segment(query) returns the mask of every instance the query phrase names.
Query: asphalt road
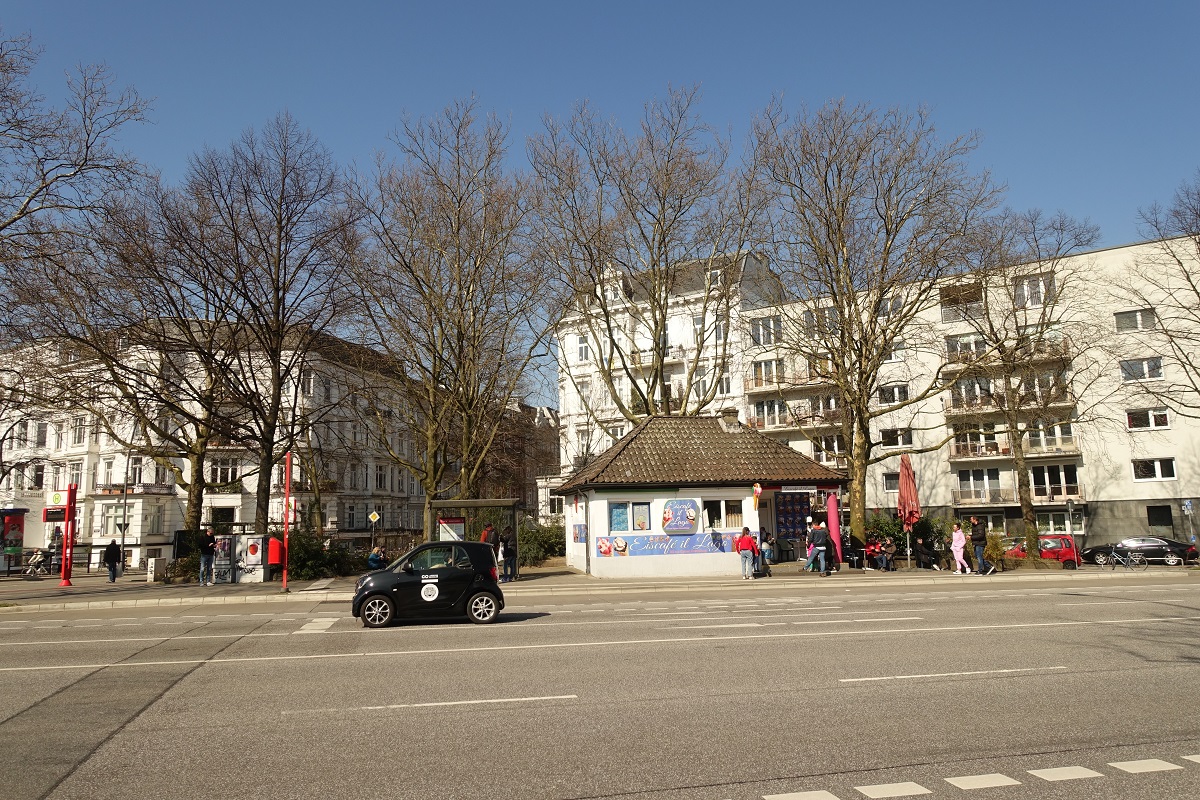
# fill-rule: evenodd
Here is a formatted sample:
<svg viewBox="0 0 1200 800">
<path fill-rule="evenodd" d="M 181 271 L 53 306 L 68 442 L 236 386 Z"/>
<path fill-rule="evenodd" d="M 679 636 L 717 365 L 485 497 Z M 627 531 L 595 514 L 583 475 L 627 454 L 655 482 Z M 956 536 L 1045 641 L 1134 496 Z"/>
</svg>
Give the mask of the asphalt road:
<svg viewBox="0 0 1200 800">
<path fill-rule="evenodd" d="M 1184 575 L 1126 584 L 1076 582 L 1066 587 L 989 583 L 897 590 L 753 585 L 713 593 L 515 598 L 497 625 L 421 624 L 364 631 L 340 603 L 237 604 L 4 613 L 0 619 L 0 797 L 16 798 L 566 798 L 838 800 L 867 797 L 1004 798 L 1200 798 L 1200 729 L 1194 710 L 1200 653 L 1200 585 Z"/>
</svg>

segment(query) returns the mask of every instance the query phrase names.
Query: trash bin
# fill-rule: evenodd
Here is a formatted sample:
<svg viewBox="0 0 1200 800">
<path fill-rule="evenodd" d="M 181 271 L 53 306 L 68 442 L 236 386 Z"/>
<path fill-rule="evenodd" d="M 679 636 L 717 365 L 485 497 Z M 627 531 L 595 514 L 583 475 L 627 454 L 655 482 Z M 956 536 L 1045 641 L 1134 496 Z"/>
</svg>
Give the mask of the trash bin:
<svg viewBox="0 0 1200 800">
<path fill-rule="evenodd" d="M 150 583 L 162 581 L 165 576 L 165 572 L 166 558 L 150 558 L 146 560 L 147 583 Z"/>
</svg>

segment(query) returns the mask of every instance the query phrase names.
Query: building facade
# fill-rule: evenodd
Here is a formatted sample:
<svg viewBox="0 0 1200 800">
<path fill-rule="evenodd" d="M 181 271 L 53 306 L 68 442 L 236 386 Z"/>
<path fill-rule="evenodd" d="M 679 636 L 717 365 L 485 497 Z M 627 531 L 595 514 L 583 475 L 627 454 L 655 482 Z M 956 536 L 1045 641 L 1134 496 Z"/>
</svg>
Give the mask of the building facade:
<svg viewBox="0 0 1200 800">
<path fill-rule="evenodd" d="M 938 286 L 881 368 L 872 391 L 874 458 L 866 478 L 868 513 L 894 514 L 899 487 L 899 455 L 910 452 L 925 513 L 986 519 L 992 529 L 1016 535 L 1023 529 L 1018 487 L 1027 483 L 1038 529 L 1076 534 L 1092 545 L 1137 533 L 1187 540 L 1195 534 L 1191 501 L 1200 502 L 1200 421 L 1175 412 L 1162 390 L 1179 366 L 1171 361 L 1150 291 L 1129 291 L 1134 267 L 1157 247 L 1152 242 L 1077 254 L 1051 264 L 1023 264 L 999 273 L 965 272 Z M 696 313 L 712 284 L 686 283 L 669 297 L 668 346 L 660 366 L 677 402 L 684 391 L 707 402 L 682 411 L 713 415 L 722 407 L 735 406 L 744 423 L 831 467 L 847 467 L 842 401 L 825 368 L 808 348 L 796 346 L 823 320 L 819 299 L 803 304 L 771 303 L 771 273 L 761 261 L 730 278 L 731 298 L 720 319 L 704 319 Z M 637 332 L 622 331 L 620 342 L 598 340 L 583 303 L 559 328 L 561 457 L 566 473 L 578 468 L 633 428 L 610 395 L 639 380 L 639 362 L 652 363 Z M 612 352 L 623 349 L 629 366 L 613 377 Z M 631 307 L 646 301 L 631 293 L 622 299 Z"/>
</svg>

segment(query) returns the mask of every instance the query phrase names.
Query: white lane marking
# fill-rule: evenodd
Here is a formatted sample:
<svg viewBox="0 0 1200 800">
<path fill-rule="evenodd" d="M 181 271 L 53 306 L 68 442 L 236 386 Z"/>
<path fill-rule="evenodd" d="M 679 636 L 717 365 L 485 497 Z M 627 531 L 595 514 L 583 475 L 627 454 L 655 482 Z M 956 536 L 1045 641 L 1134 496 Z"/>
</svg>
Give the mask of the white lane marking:
<svg viewBox="0 0 1200 800">
<path fill-rule="evenodd" d="M 1057 768 L 1034 770 L 1028 770 L 1029 774 L 1050 782 L 1100 777 L 1104 774 L 1079 766 Z"/>
<path fill-rule="evenodd" d="M 904 797 L 928 794 L 932 794 L 931 790 L 913 782 L 896 783 L 853 787 L 868 798 L 881 798 Z"/>
<path fill-rule="evenodd" d="M 306 623 L 299 630 L 292 632 L 295 634 L 305 634 L 324 633 L 339 620 L 336 617 L 331 619 L 315 619 Z"/>
<path fill-rule="evenodd" d="M 1183 767 L 1160 759 L 1146 759 L 1120 762 L 1109 762 L 1109 766 L 1132 774 L 1151 772 L 1174 770 L 1183 769 Z"/>
<path fill-rule="evenodd" d="M 963 776 L 944 779 L 949 783 L 958 788 L 966 790 L 1006 786 L 1021 785 L 1021 782 L 1002 774 L 991 774 L 968 776 Z"/>
<path fill-rule="evenodd" d="M 873 677 L 847 678 L 839 679 L 839 682 L 847 683 L 862 682 L 873 682 L 897 680 L 968 676 L 991 674 L 1003 674 L 1029 672 L 1037 671 L 1066 670 L 1067 666 L 1055 666 L 1051 667 L 1019 668 L 954 672 L 945 673 L 900 675 Z"/>
<path fill-rule="evenodd" d="M 838 797 L 827 791 L 821 790 L 819 791 L 810 791 L 781 794 L 767 795 L 763 796 L 763 800 L 839 800 Z"/>
<path fill-rule="evenodd" d="M 414 708 L 426 708 L 494 704 L 506 704 L 528 702 L 537 702 L 551 700 L 578 699 L 577 695 L 523 697 L 433 702 L 408 704 L 397 704 L 340 708 L 285 710 L 280 713 L 285 716 L 293 715 L 358 711 L 392 710 Z"/>
<path fill-rule="evenodd" d="M 1133 604 L 1146 601 L 1126 600 L 1117 600 L 1113 601 L 1097 601 L 1089 602 L 1067 603 L 1060 603 L 1059 606 L 1086 606 L 1101 605 L 1124 604 Z"/>
<path fill-rule="evenodd" d="M 108 644 L 128 642 L 136 643 L 141 642 L 180 641 L 231 638 L 245 638 L 278 637 L 291 635 L 286 633 L 263 633 L 258 632 L 243 634 L 217 634 L 170 636 L 161 636 L 76 640 L 51 640 L 20 642 L 0 642 L 0 647 L 8 647 L 89 644 Z"/>
<path fill-rule="evenodd" d="M 513 645 L 494 645 L 454 648 L 436 648 L 400 651 L 381 651 L 283 656 L 238 657 L 205 659 L 183 659 L 170 661 L 103 663 L 17 667 L 0 667 L 0 673 L 37 671 L 173 665 L 300 661 L 304 660 L 418 656 L 462 653 L 597 648 L 622 646 L 712 643 L 722 641 L 879 635 L 909 635 L 915 633 L 958 633 L 968 631 L 991 631 L 1009 629 L 1094 626 L 1098 625 L 1187 621 L 1200 620 L 1200 616 L 1178 617 L 997 625 L 954 626 L 923 628 L 892 628 L 869 630 L 772 633 L 718 636 L 670 637 L 647 639 Z M 259 636 L 278 636 L 286 634 L 215 634 L 210 636 L 171 637 L 181 639 L 232 638 Z"/>
<path fill-rule="evenodd" d="M 747 628 L 752 628 L 763 627 L 760 623 L 737 623 L 723 624 L 703 625 L 681 626 L 676 626 L 672 628 L 661 628 L 661 630 L 680 630 L 703 629 Z"/>
<path fill-rule="evenodd" d="M 1200 754 L 1195 755 L 1186 755 L 1182 756 L 1183 759 L 1191 761 L 1196 763 L 1200 763 Z"/>
</svg>

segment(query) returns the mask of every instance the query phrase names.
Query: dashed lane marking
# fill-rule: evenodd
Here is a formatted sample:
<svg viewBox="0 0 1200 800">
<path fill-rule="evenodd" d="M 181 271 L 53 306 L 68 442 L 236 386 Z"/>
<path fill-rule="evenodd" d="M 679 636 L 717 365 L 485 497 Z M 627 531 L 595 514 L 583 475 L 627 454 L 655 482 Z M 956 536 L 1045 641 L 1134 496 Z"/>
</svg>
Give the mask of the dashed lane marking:
<svg viewBox="0 0 1200 800">
<path fill-rule="evenodd" d="M 915 674 L 871 677 L 849 678 L 838 679 L 843 683 L 870 682 L 897 680 L 934 678 L 1017 673 L 1058 670 L 1067 670 L 1067 666 L 1052 666 L 1050 667 L 1017 668 L 955 672 L 949 673 L 925 674 Z"/>
<path fill-rule="evenodd" d="M 827 791 L 813 791 L 797 792 L 782 794 L 764 795 L 762 800 L 839 800 L 837 796 Z"/>
<path fill-rule="evenodd" d="M 338 708 L 284 710 L 280 714 L 287 716 L 307 714 L 338 713 L 357 711 L 369 711 L 411 709 L 496 704 L 508 704 L 554 700 L 578 699 L 577 695 L 572 695 L 503 698 L 400 704 Z"/>
<path fill-rule="evenodd" d="M 1050 782 L 1064 781 L 1100 777 L 1104 777 L 1102 773 L 1079 766 L 1033 770 L 1028 770 L 1029 774 Z"/>
<path fill-rule="evenodd" d="M 1120 762 L 1109 762 L 1109 766 L 1111 766 L 1122 771 L 1135 774 L 1140 773 L 1166 771 L 1183 769 L 1182 766 L 1159 759 L 1146 759 Z"/>
<path fill-rule="evenodd" d="M 1196 763 L 1200 763 L 1200 755 L 1183 755 L 1182 758 Z"/>
<path fill-rule="evenodd" d="M 297 634 L 303 634 L 324 633 L 338 621 L 336 618 L 325 618 L 321 619 L 315 619 L 305 624 L 298 630 L 293 633 Z"/>
<path fill-rule="evenodd" d="M 868 798 L 882 798 L 905 797 L 932 794 L 931 790 L 914 782 L 896 783 L 853 787 Z"/>
<path fill-rule="evenodd" d="M 968 776 L 962 776 L 944 779 L 949 783 L 958 788 L 966 790 L 1021 785 L 1021 782 L 1002 774 L 995 773 L 991 774 Z"/>
</svg>

